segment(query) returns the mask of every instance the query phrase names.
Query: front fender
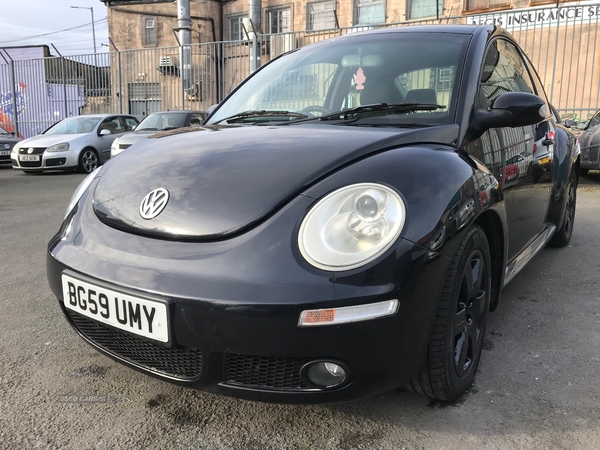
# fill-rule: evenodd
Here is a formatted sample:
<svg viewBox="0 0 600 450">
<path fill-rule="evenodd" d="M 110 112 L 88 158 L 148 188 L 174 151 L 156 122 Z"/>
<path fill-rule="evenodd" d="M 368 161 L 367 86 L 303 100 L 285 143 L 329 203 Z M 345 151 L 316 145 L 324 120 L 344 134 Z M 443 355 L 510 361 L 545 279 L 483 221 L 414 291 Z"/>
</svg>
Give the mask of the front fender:
<svg viewBox="0 0 600 450">
<path fill-rule="evenodd" d="M 565 211 L 566 194 L 571 173 L 579 165 L 580 149 L 578 144 L 574 135 L 562 128 L 557 126 L 553 164 L 553 183 L 546 221 L 556 225 L 558 230 L 562 225 Z"/>
</svg>

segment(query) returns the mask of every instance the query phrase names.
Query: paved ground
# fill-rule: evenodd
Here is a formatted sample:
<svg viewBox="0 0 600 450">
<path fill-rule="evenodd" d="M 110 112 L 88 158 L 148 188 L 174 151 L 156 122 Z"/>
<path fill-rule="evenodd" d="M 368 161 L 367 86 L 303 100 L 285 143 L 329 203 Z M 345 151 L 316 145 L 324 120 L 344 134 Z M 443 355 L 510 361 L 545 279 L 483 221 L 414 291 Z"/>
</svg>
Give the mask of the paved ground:
<svg viewBox="0 0 600 450">
<path fill-rule="evenodd" d="M 600 183 L 595 173 L 584 180 L 579 193 L 575 235 L 569 248 L 544 250 L 506 289 L 499 309 L 491 317 L 488 337 L 475 387 L 455 405 L 441 405 L 414 394 L 393 392 L 364 401 L 336 405 L 310 406 L 271 405 L 230 399 L 176 387 L 132 371 L 95 352 L 69 328 L 46 284 L 44 261 L 46 244 L 57 229 L 71 194 L 83 176 L 73 174 L 25 175 L 8 168 L 0 168 L 0 407 L 0 448 L 103 448 L 310 449 L 600 449 L 600 259 Z"/>
</svg>

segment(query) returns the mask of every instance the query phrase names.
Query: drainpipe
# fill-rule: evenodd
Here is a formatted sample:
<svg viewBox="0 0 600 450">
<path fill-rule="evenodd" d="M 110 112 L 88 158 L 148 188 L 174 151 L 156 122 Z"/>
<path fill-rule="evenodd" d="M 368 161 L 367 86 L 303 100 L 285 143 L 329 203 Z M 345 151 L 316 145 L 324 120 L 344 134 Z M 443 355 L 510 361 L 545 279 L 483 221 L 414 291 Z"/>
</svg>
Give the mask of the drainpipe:
<svg viewBox="0 0 600 450">
<path fill-rule="evenodd" d="M 249 17 L 252 30 L 247 30 L 252 32 L 250 45 L 250 74 L 261 66 L 261 48 L 259 44 L 258 34 L 261 33 L 262 4 L 260 0 L 248 0 L 249 12 Z"/>
<path fill-rule="evenodd" d="M 192 87 L 191 70 L 191 35 L 192 23 L 190 15 L 190 0 L 177 0 L 177 13 L 178 25 L 177 30 L 179 35 L 180 49 L 180 57 L 182 84 L 182 109 L 184 109 L 185 93 L 190 91 Z"/>
</svg>

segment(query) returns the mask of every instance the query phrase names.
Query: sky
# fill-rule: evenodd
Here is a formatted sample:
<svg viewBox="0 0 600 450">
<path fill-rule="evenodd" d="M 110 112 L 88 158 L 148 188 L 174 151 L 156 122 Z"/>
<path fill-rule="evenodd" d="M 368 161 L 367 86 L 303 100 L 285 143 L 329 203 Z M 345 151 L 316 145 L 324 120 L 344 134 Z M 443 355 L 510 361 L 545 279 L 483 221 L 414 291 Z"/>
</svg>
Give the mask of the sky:
<svg viewBox="0 0 600 450">
<path fill-rule="evenodd" d="M 92 54 L 94 50 L 92 34 L 91 13 L 89 7 L 93 8 L 95 27 L 97 52 L 108 52 L 108 38 L 107 9 L 100 0 L 0 0 L 0 7 L 3 12 L 0 16 L 0 47 L 44 44 L 50 46 L 52 55 L 56 53 L 49 44 L 53 44 L 63 56 L 69 55 Z M 82 6 L 88 9 L 74 9 L 69 6 Z"/>
</svg>

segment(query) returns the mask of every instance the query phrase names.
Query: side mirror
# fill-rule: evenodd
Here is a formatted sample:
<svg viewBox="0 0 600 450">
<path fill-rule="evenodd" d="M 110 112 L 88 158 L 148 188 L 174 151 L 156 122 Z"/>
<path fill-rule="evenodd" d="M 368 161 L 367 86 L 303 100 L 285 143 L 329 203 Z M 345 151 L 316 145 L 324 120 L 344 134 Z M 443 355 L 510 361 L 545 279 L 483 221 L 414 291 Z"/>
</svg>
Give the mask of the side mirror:
<svg viewBox="0 0 600 450">
<path fill-rule="evenodd" d="M 507 92 L 498 96 L 494 101 L 491 107 L 490 111 L 479 111 L 477 115 L 478 126 L 483 129 L 507 127 L 518 127 L 537 124 L 543 121 L 548 115 L 548 110 L 544 101 L 536 95 L 528 93 L 518 92 Z"/>
<path fill-rule="evenodd" d="M 568 128 L 576 127 L 579 124 L 574 120 L 570 119 L 566 119 L 563 121 L 563 125 Z"/>
<path fill-rule="evenodd" d="M 209 116 L 210 116 L 219 105 L 220 104 L 212 104 L 206 111 L 207 118 Z"/>
<path fill-rule="evenodd" d="M 132 127 L 132 131 L 135 131 L 138 126 L 139 125 L 135 125 Z"/>
<path fill-rule="evenodd" d="M 110 135 L 111 134 L 110 130 L 106 129 L 104 129 L 100 131 L 99 135 L 102 136 Z"/>
</svg>

